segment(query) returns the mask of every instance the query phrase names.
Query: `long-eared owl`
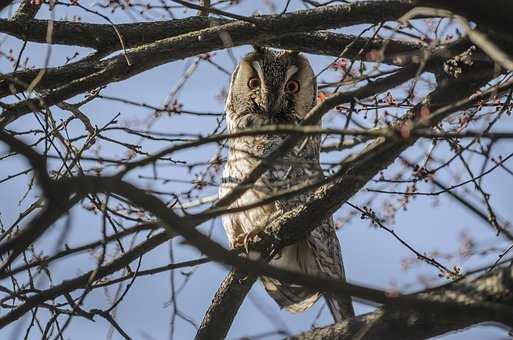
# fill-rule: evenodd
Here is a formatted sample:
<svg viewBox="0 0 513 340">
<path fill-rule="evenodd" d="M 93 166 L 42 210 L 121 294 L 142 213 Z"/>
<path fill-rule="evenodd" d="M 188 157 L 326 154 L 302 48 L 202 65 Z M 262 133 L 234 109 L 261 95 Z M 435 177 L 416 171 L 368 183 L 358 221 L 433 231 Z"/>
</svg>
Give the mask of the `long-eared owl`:
<svg viewBox="0 0 513 340">
<path fill-rule="evenodd" d="M 307 59 L 294 51 L 275 51 L 263 48 L 257 48 L 242 59 L 232 74 L 229 92 L 225 108 L 229 133 L 276 124 L 298 125 L 316 103 L 317 91 L 315 76 Z M 290 152 L 268 166 L 268 169 L 253 186 L 238 198 L 231 206 L 243 206 L 256 202 L 294 186 L 316 182 L 324 177 L 320 164 L 320 136 L 308 136 L 295 146 Z M 331 218 L 319 223 L 306 240 L 284 248 L 269 263 L 280 267 L 312 275 L 319 275 L 334 278 L 345 278 L 340 247 Z M 220 189 L 220 197 L 224 196 L 243 179 L 247 176 L 259 161 L 264 158 L 284 140 L 287 136 L 269 133 L 269 134 L 237 138 L 229 140 L 229 152 Z M 223 224 L 232 248 L 249 233 L 261 230 L 275 218 L 307 201 L 310 193 L 304 192 L 298 195 L 239 212 L 223 216 Z M 300 312 L 310 307 L 319 298 L 319 293 L 303 287 L 283 282 L 267 277 L 261 277 L 263 285 L 272 298 L 283 308 L 292 312 Z M 349 297 L 343 297 L 325 296 L 336 321 L 354 314 Z"/>
</svg>

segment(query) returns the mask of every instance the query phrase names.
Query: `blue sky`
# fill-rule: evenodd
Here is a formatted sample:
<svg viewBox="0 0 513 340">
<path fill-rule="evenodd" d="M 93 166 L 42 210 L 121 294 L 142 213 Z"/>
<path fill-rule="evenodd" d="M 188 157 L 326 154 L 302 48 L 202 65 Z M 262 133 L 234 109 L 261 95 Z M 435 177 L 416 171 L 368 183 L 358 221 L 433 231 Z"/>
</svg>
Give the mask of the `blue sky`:
<svg viewBox="0 0 513 340">
<path fill-rule="evenodd" d="M 413 256 L 389 234 L 356 217 L 344 225 L 338 233 L 342 248 L 348 281 L 380 288 L 408 285 L 413 290 L 420 288 L 419 277 L 433 278 L 437 282 L 437 271 L 425 264 L 420 264 L 407 271 L 402 270 L 401 261 Z M 457 251 L 462 232 L 465 232 L 484 245 L 508 246 L 496 237 L 489 227 L 447 196 L 440 195 L 435 202 L 431 197 L 415 197 L 405 210 L 400 209 L 392 225 L 395 231 L 418 250 L 424 252 L 436 250 L 445 253 Z M 162 339 L 170 337 L 170 276 L 167 272 L 136 280 L 126 298 L 117 309 L 116 318 L 129 335 L 137 339 Z M 285 329 L 292 334 L 309 329 L 323 305 L 318 303 L 306 313 L 292 314 L 280 310 L 257 283 L 237 315 L 228 337 L 233 338 L 263 334 L 278 327 Z M 123 82 L 111 84 L 101 93 L 158 106 L 162 104 L 185 70 L 195 59 L 191 58 L 160 66 Z M 227 273 L 227 268 L 210 262 L 193 269 L 186 269 L 175 273 L 178 287 L 187 274 L 191 273 L 186 287 L 177 297 L 180 310 L 199 324 L 219 284 Z M 228 77 L 206 62 L 200 62 L 198 68 L 179 93 L 178 98 L 186 110 L 222 112 L 223 104 L 216 97 L 220 90 L 228 85 Z M 118 114 L 120 124 L 136 121 L 147 122 L 151 114 L 150 110 L 105 100 L 96 100 L 82 107 L 84 111 L 96 125 L 101 126 Z M 32 192 L 20 203 L 30 177 L 23 176 L 0 185 L 0 213 L 4 224 L 8 225 L 16 219 L 18 213 L 30 204 L 37 195 L 37 191 Z M 185 116 L 160 117 L 152 126 L 153 131 L 172 133 L 209 133 L 216 125 L 216 118 Z M 492 194 L 492 203 L 504 220 L 511 220 L 513 213 L 509 196 L 513 188 L 511 177 L 503 169 L 497 169 L 484 181 L 486 190 Z M 68 241 L 69 245 L 80 244 L 100 236 L 101 218 L 76 207 L 71 214 L 72 230 Z M 108 334 L 109 325 L 98 317 L 94 323 L 85 319 L 75 318 L 66 332 L 66 338 L 75 339 L 103 338 Z M 93 263 L 90 253 L 58 262 L 53 266 L 55 283 L 91 269 Z M 442 337 L 444 339 L 502 339 L 506 333 L 494 327 L 479 327 Z M 169 263 L 169 244 L 165 244 L 144 256 L 142 263 L 144 269 Z M 439 259 L 448 266 L 459 265 L 465 271 L 489 262 L 495 255 L 487 256 L 474 256 L 464 261 Z M 107 306 L 108 297 L 114 294 L 115 286 L 107 292 L 98 288 L 89 295 L 84 305 L 89 308 Z M 199 253 L 176 238 L 173 242 L 175 262 L 198 258 Z M 205 147 L 178 154 L 176 159 L 209 161 L 212 157 L 216 148 Z M 78 50 L 83 57 L 86 53 L 85 49 L 52 47 L 50 65 L 58 65 Z M 66 222 L 60 220 L 45 237 L 38 241 L 40 249 L 54 249 L 59 234 Z M 22 158 L 0 161 L 0 179 L 28 166 Z M 80 13 L 83 21 L 102 23 L 101 19 L 75 9 L 57 6 L 55 18 L 62 19 Z M 30 43 L 25 52 L 33 65 L 41 65 L 47 52 L 46 46 Z M 196 329 L 179 317 L 176 322 L 175 339 L 193 338 Z M 178 179 L 191 178 L 194 174 L 183 168 L 166 167 L 159 170 L 160 176 Z M 246 1 L 240 4 L 241 14 L 250 14 L 257 9 L 265 14 L 269 9 L 259 1 Z M 103 156 L 120 157 L 127 151 L 110 143 L 103 143 L 100 152 Z M 21 47 L 21 42 L 13 38 L 2 37 L 1 51 L 5 53 L 12 49 L 16 56 Z M 0 331 L 0 338 L 9 338 L 29 322 L 26 318 Z M 157 182 L 152 185 L 160 190 L 172 192 L 186 189 L 185 184 Z M 423 140 L 405 154 L 411 161 L 429 147 L 429 142 Z M 10 128 L 24 130 L 32 127 L 35 121 L 31 115 L 16 121 Z M 219 51 L 213 59 L 230 71 L 234 68 L 225 51 Z M 317 73 L 333 59 L 325 57 L 309 56 Z M 223 244 L 227 244 L 222 227 L 217 220 L 213 228 L 213 238 Z M 165 147 L 168 143 L 145 142 L 142 146 L 148 153 Z M 505 155 L 512 150 L 507 142 L 499 142 L 494 149 L 494 153 Z M 134 143 L 138 139 L 119 132 L 110 132 L 108 136 Z M 376 202 L 376 209 L 385 201 L 397 206 L 400 197 L 383 196 Z M 322 325 L 332 322 L 328 312 L 325 308 L 316 324 Z M 0 62 L 0 73 L 12 72 L 12 65 L 2 58 Z M 119 11 L 112 15 L 114 22 L 130 22 L 129 18 Z M 364 203 L 370 194 L 363 192 L 350 200 L 355 203 Z M 134 175 L 129 180 L 144 188 L 149 182 Z M 238 59 L 250 49 L 246 46 L 232 49 Z M 336 125 L 341 120 L 334 115 L 326 117 L 327 124 Z M 370 307 L 356 303 L 357 313 L 371 311 Z M 472 197 L 473 187 L 468 184 L 460 193 Z M 398 164 L 394 164 L 384 174 L 393 174 L 400 170 Z M 343 206 L 336 216 L 345 216 L 352 208 Z M 82 128 L 78 122 L 71 128 L 71 133 L 80 133 Z M 448 156 L 447 146 L 440 146 L 439 156 Z M 512 126 L 511 117 L 501 126 L 505 129 Z M 55 109 L 55 116 L 62 117 L 68 116 Z M 149 167 L 137 174 L 151 174 Z M 39 18 L 48 17 L 48 12 L 41 11 Z M 324 160 L 336 160 L 336 156 L 326 156 Z M 210 188 L 204 194 L 215 193 L 216 189 Z M 30 338 L 40 338 L 35 330 Z M 112 339 L 120 339 L 119 335 L 114 331 Z M 328 79 L 335 76 L 327 74 L 320 79 Z M 477 170 L 480 163 L 474 161 L 473 165 Z M 299 5 L 292 0 L 292 9 Z M 49 283 L 41 282 L 42 288 Z M 462 171 L 457 166 L 453 171 Z"/>
</svg>

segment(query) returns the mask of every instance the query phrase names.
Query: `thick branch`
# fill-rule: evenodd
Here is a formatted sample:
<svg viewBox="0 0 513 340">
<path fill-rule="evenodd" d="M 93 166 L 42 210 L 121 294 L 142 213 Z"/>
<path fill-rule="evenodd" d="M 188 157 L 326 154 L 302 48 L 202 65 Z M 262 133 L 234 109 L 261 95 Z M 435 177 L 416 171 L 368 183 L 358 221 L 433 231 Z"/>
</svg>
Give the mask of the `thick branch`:
<svg viewBox="0 0 513 340">
<path fill-rule="evenodd" d="M 225 338 L 228 332 L 236 314 L 245 297 L 248 293 L 253 284 L 257 280 L 257 276 L 247 275 L 246 273 L 235 270 L 232 270 L 223 281 L 217 291 L 205 315 L 196 335 L 196 339 L 221 339 Z M 224 303 L 227 298 L 234 300 L 234 303 Z"/>
<path fill-rule="evenodd" d="M 419 62 L 422 58 L 423 53 L 420 45 L 396 40 L 391 40 L 360 38 L 355 36 L 325 32 L 317 32 L 315 33 L 297 33 L 289 35 L 285 38 L 267 41 L 256 37 L 256 41 L 260 44 L 279 48 L 292 49 L 309 53 L 322 54 L 334 56 L 339 56 L 346 46 L 350 46 L 344 54 L 344 58 L 384 62 L 400 66 Z M 44 77 L 38 82 L 36 89 L 43 90 L 55 89 L 72 81 L 100 71 L 105 67 L 107 63 L 100 62 L 96 61 L 79 61 L 65 66 L 46 69 Z M 39 73 L 42 69 L 32 69 L 19 71 L 4 75 L 0 81 L 0 98 L 16 93 L 24 91 L 30 83 Z M 383 52 L 383 60 L 376 60 L 375 55 L 367 52 L 377 49 L 382 49 L 386 44 L 386 48 Z M 461 48 L 454 48 L 447 49 L 443 57 L 448 57 L 460 52 Z M 190 50 L 189 56 L 195 55 L 194 50 Z M 158 64 L 167 62 L 163 60 Z M 153 58 L 149 54 L 147 58 Z"/>
<path fill-rule="evenodd" d="M 436 311 L 395 309 L 385 307 L 340 323 L 312 330 L 290 338 L 303 340 L 312 339 L 382 339 L 386 337 L 401 339 L 422 339 L 441 335 L 448 332 L 465 328 L 478 323 L 493 321 L 493 317 L 484 313 L 452 313 L 442 309 Z M 513 304 L 513 277 L 512 266 L 504 268 L 499 268 L 476 279 L 469 279 L 432 290 L 428 292 L 416 294 L 420 297 L 437 301 L 457 301 L 472 304 L 478 304 L 484 301 L 492 301 L 509 305 Z"/>
<path fill-rule="evenodd" d="M 344 26 L 393 20 L 412 9 L 412 1 L 364 1 L 346 5 L 328 6 L 281 15 L 268 15 L 251 17 L 255 21 L 260 23 L 258 29 L 279 32 L 283 31 L 296 32 L 306 32 L 314 30 L 336 28 Z M 196 16 L 184 19 L 146 23 L 120 24 L 116 25 L 124 40 L 127 47 L 131 47 L 195 31 L 223 23 L 237 23 L 237 21 L 200 16 Z M 58 44 L 87 47 L 104 50 L 120 49 L 119 40 L 112 26 L 108 24 L 97 24 L 62 21 L 55 21 L 53 29 L 53 43 Z M 48 21 L 44 20 L 16 21 L 1 19 L 0 24 L 0 31 L 22 39 L 35 42 L 45 43 Z M 239 21 L 238 24 L 245 24 L 247 28 L 252 28 L 253 24 Z"/>
<path fill-rule="evenodd" d="M 132 47 L 162 39 L 172 37 L 206 28 L 212 25 L 221 24 L 228 21 L 221 19 L 214 19 L 196 16 L 188 18 L 166 21 L 162 21 L 147 23 L 133 23 L 116 25 L 124 40 L 126 47 Z M 112 51 L 121 49 L 120 42 L 112 25 L 65 21 L 54 21 L 52 40 L 54 44 L 86 47 L 104 51 Z M 17 20 L 0 19 L 0 31 L 23 40 L 40 43 L 46 43 L 48 20 L 26 19 L 24 17 Z"/>
</svg>

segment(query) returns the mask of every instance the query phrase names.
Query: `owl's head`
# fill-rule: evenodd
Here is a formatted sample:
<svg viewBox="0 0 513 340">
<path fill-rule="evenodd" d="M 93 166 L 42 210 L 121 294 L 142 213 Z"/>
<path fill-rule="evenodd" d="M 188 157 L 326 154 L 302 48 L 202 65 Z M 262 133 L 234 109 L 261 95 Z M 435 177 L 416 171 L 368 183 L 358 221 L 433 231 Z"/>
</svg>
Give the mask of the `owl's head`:
<svg viewBox="0 0 513 340">
<path fill-rule="evenodd" d="M 226 106 L 227 120 L 230 129 L 237 129 L 257 127 L 270 124 L 296 123 L 302 119 L 315 104 L 317 87 L 313 71 L 307 59 L 296 52 L 290 51 L 274 51 L 269 49 L 257 47 L 254 52 L 247 54 L 239 63 L 232 75 Z"/>
</svg>

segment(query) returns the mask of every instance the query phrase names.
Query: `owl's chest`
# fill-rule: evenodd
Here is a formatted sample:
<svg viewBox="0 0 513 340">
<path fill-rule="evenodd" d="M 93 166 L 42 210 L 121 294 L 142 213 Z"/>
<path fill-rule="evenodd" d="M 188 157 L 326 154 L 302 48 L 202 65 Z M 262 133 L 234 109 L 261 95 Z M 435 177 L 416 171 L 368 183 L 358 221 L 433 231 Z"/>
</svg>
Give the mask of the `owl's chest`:
<svg viewBox="0 0 513 340">
<path fill-rule="evenodd" d="M 286 191 L 319 179 L 322 175 L 318 162 L 318 153 L 315 148 L 316 141 L 308 139 L 290 151 L 267 165 L 267 169 L 257 181 L 234 202 L 231 206 L 242 207 L 255 204 L 273 195 L 278 195 Z M 223 175 L 223 182 L 220 189 L 220 195 L 223 196 L 240 183 L 253 169 L 283 142 L 284 138 L 277 136 L 258 136 L 238 139 L 230 145 L 228 158 Z M 239 226 L 246 231 L 264 226 L 276 216 L 296 206 L 305 200 L 305 193 L 292 197 L 280 198 L 268 204 L 261 205 L 230 216 L 225 216 L 225 226 Z"/>
<path fill-rule="evenodd" d="M 307 137 L 303 142 L 298 144 L 294 149 L 279 157 L 267 165 L 267 169 L 262 175 L 254 184 L 250 191 L 257 192 L 252 196 L 261 195 L 267 196 L 285 190 L 289 189 L 300 184 L 307 183 L 317 180 L 322 176 L 318 161 L 318 149 L 315 150 L 316 140 Z M 265 161 L 266 157 L 278 147 L 283 142 L 284 138 L 277 136 L 259 136 L 255 137 L 249 137 L 240 139 L 236 142 L 230 145 L 230 150 L 224 173 L 224 182 L 233 186 L 246 177 L 257 165 L 261 160 Z"/>
<path fill-rule="evenodd" d="M 285 138 L 280 136 L 259 136 L 243 138 L 237 142 L 232 144 L 230 149 L 227 166 L 230 170 L 231 175 L 241 179 L 250 173 L 257 165 L 261 161 L 265 162 L 267 157 L 281 145 Z M 306 172 L 311 167 L 311 163 L 316 160 L 308 139 L 305 142 L 297 146 L 292 150 L 278 157 L 268 164 L 266 164 L 268 169 L 261 177 L 260 181 L 269 180 L 277 185 L 280 180 L 292 180 L 302 173 Z"/>
</svg>

